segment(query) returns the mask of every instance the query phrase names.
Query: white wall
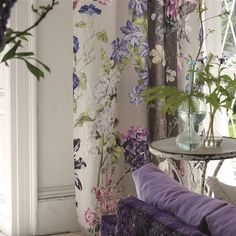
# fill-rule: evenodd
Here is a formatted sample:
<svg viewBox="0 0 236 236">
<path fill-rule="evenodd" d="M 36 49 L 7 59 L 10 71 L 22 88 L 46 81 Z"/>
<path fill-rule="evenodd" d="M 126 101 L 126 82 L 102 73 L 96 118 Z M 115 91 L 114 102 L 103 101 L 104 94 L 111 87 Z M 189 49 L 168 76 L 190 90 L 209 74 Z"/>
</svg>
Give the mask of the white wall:
<svg viewBox="0 0 236 236">
<path fill-rule="evenodd" d="M 59 5 L 50 14 L 37 29 L 37 58 L 46 63 L 51 69 L 51 74 L 47 74 L 45 80 L 38 82 L 38 184 L 39 198 L 38 217 L 38 234 L 76 230 L 76 219 L 74 199 L 74 195 L 73 154 L 73 122 L 72 99 L 72 37 L 73 31 L 72 8 L 72 1 L 65 0 L 61 0 Z M 36 4 L 41 5 L 51 1 L 49 0 L 38 0 Z"/>
</svg>

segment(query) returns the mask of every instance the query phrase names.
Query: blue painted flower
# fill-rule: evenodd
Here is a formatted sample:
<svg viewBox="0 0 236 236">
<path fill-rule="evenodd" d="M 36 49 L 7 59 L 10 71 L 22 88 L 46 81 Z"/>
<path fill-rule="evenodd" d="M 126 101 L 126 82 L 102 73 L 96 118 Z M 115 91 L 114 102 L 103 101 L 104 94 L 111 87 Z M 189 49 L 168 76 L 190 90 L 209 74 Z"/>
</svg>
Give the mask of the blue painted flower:
<svg viewBox="0 0 236 236">
<path fill-rule="evenodd" d="M 199 31 L 199 35 L 198 38 L 200 45 L 202 45 L 204 40 L 204 30 L 202 26 Z"/>
<path fill-rule="evenodd" d="M 77 152 L 79 151 L 81 141 L 78 137 L 77 139 L 74 139 L 73 142 L 74 156 L 75 157 Z"/>
<path fill-rule="evenodd" d="M 129 19 L 126 24 L 126 26 L 122 27 L 121 26 L 121 30 L 126 36 L 124 38 L 125 41 L 130 42 L 130 43 L 132 47 L 139 46 L 140 44 L 140 39 L 142 38 L 143 34 L 143 33 L 139 31 L 139 28 L 134 26 L 132 22 Z"/>
<path fill-rule="evenodd" d="M 142 43 L 143 49 L 141 53 L 142 58 L 143 57 L 147 57 L 149 53 L 149 44 L 147 42 L 143 42 L 145 43 Z"/>
<path fill-rule="evenodd" d="M 129 9 L 133 9 L 136 16 L 140 17 L 140 15 L 141 17 L 146 10 L 147 12 L 147 0 L 130 0 L 129 5 Z"/>
<path fill-rule="evenodd" d="M 190 84 L 188 82 L 185 86 L 184 90 L 186 93 L 190 93 Z"/>
<path fill-rule="evenodd" d="M 78 76 L 74 73 L 73 74 L 73 94 L 76 88 L 77 88 L 79 84 L 79 80 Z"/>
<path fill-rule="evenodd" d="M 87 164 L 83 161 L 81 157 L 77 158 L 79 159 L 74 159 L 74 169 L 77 170 L 78 169 L 79 170 L 83 168 L 87 167 Z"/>
<path fill-rule="evenodd" d="M 124 40 L 123 39 L 121 40 L 118 38 L 112 42 L 113 53 L 112 54 L 111 59 L 117 64 L 121 62 L 122 58 L 123 58 L 128 55 L 129 52 L 127 48 L 127 42 Z"/>
<path fill-rule="evenodd" d="M 78 38 L 79 37 L 73 36 L 73 53 L 77 53 L 79 49 L 80 46 Z"/>
<path fill-rule="evenodd" d="M 100 11 L 102 10 L 98 8 L 93 4 L 89 4 L 91 5 L 83 5 L 78 12 L 82 14 L 86 14 L 92 16 L 93 14 L 97 14 L 100 15 L 102 11 Z"/>
<path fill-rule="evenodd" d="M 143 102 L 143 97 L 142 99 L 141 94 L 144 90 L 144 86 L 143 85 L 139 85 L 137 86 L 133 86 L 130 92 L 129 93 L 130 103 L 132 103 L 136 105 L 137 105 Z"/>
</svg>

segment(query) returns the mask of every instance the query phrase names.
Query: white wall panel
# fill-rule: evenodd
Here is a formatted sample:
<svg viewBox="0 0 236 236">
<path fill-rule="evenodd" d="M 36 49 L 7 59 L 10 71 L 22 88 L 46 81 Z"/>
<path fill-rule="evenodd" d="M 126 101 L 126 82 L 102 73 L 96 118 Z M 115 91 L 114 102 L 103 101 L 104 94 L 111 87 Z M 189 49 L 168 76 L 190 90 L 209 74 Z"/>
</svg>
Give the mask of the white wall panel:
<svg viewBox="0 0 236 236">
<path fill-rule="evenodd" d="M 51 68 L 51 74 L 47 74 L 46 79 L 38 83 L 38 157 L 38 196 L 39 200 L 38 225 L 38 234 L 55 233 L 65 231 L 75 231 L 79 229 L 77 225 L 74 198 L 74 192 L 73 153 L 73 126 L 72 93 L 72 40 L 73 34 L 72 1 L 61 1 L 44 21 L 37 29 L 37 58 L 46 63 Z M 40 5 L 49 2 L 48 0 L 38 0 L 36 4 Z"/>
</svg>

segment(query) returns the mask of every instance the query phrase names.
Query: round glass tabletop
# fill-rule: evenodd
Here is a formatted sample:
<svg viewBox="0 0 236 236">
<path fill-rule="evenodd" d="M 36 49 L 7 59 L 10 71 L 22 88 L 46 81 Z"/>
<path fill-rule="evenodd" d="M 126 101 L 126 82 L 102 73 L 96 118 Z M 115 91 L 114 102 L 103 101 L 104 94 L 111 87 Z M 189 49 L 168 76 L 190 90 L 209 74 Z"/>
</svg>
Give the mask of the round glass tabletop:
<svg viewBox="0 0 236 236">
<path fill-rule="evenodd" d="M 176 138 L 174 137 L 172 138 L 168 138 L 157 141 L 152 142 L 149 146 L 149 149 L 152 154 L 163 158 L 172 158 L 178 160 L 203 160 L 201 161 L 208 160 L 219 160 L 228 159 L 236 157 L 236 139 L 224 137 L 223 140 L 221 147 L 213 148 L 208 148 L 202 147 L 194 151 L 183 151 L 178 148 L 176 144 Z"/>
</svg>

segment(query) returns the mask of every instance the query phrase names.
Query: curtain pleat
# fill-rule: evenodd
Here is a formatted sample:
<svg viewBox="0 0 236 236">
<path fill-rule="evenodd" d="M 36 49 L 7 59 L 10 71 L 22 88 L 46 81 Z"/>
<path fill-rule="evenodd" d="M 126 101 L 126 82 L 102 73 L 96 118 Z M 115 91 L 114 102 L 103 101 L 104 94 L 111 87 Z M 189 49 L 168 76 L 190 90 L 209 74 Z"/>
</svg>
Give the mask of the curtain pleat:
<svg viewBox="0 0 236 236">
<path fill-rule="evenodd" d="M 148 0 L 148 40 L 150 52 L 151 51 L 156 48 L 159 49 L 159 53 L 162 53 L 161 48 L 164 54 L 159 56 L 163 56 L 163 59 L 158 63 L 153 62 L 152 57 L 150 57 L 149 70 L 149 83 L 150 87 L 158 86 L 163 85 L 174 86 L 178 87 L 176 78 L 177 76 L 177 35 L 176 30 L 171 29 L 166 22 L 164 1 Z M 151 136 L 151 140 L 158 140 L 167 137 L 175 136 L 177 132 L 176 116 L 172 116 L 163 114 L 162 109 L 162 105 L 164 101 L 156 101 L 154 106 L 150 106 L 149 111 L 149 128 Z"/>
</svg>

